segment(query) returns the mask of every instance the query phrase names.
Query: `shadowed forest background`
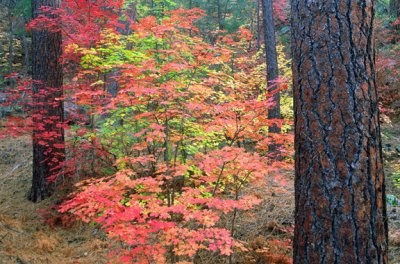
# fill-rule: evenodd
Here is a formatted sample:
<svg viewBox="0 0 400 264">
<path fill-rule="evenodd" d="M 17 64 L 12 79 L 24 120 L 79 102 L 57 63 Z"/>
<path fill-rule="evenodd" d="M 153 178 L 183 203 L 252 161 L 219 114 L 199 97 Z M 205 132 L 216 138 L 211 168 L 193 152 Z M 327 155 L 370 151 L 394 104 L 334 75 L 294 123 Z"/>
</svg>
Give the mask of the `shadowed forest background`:
<svg viewBox="0 0 400 264">
<path fill-rule="evenodd" d="M 302 199 L 318 186 L 331 196 L 312 194 L 320 204 L 336 199 L 334 181 L 324 181 L 331 176 L 328 166 L 342 154 L 347 157 L 367 155 L 365 168 L 355 162 L 346 164 L 349 175 L 368 175 L 382 167 L 379 163 L 381 146 L 386 182 L 377 175 L 367 187 L 358 189 L 356 176 L 348 182 L 352 217 L 365 220 L 371 214 L 367 222 L 356 222 L 352 230 L 362 238 L 363 224 L 372 230 L 381 224 L 374 211 L 384 211 L 384 222 L 388 222 L 389 262 L 382 259 L 376 263 L 400 263 L 400 74 L 399 70 L 400 2 L 396 0 L 375 0 L 374 9 L 354 4 L 349 12 L 336 7 L 339 35 L 325 30 L 336 23 L 328 19 L 319 25 L 319 13 L 311 7 L 301 9 L 300 1 L 270 0 L 122 0 L 60 1 L 0 0 L 0 263 L 303 263 L 301 233 L 311 241 L 306 221 L 316 223 L 323 207 Z M 353 83 L 368 91 L 368 95 L 349 94 L 358 100 L 354 105 L 354 120 L 363 124 L 353 130 L 349 124 L 343 124 L 344 135 L 332 140 L 333 131 L 339 131 L 343 121 L 335 121 L 335 112 L 348 97 L 339 98 L 331 88 L 345 83 L 349 92 Z M 333 40 L 346 42 L 346 24 L 360 30 L 349 34 L 360 42 L 349 40 L 352 50 L 314 45 L 303 47 L 314 40 L 318 42 L 313 25 Z M 342 53 L 343 73 L 333 55 L 325 58 L 332 72 L 321 72 L 324 48 L 330 49 L 326 54 Z M 371 196 L 364 201 L 372 201 L 371 212 L 365 212 L 357 195 L 365 191 Z M 372 68 L 358 74 L 354 61 L 358 56 Z M 351 134 L 363 135 L 360 150 L 352 150 Z M 323 179 L 324 185 L 303 184 L 302 175 Z M 355 238 L 354 246 L 359 264 L 370 253 L 360 249 Z M 378 107 L 381 137 L 363 129 L 365 120 L 374 131 L 379 131 L 377 111 Z M 312 113 L 321 118 L 320 124 L 304 117 L 302 113 Z M 326 148 L 319 152 L 315 130 L 321 130 L 320 140 Z M 316 209 L 311 212 L 300 212 L 301 202 Z M 380 104 L 369 94 L 376 86 Z M 375 246 L 379 254 L 386 255 L 383 243 Z M 358 9 L 362 17 L 357 20 L 348 15 Z M 343 175 L 339 161 L 332 174 Z M 304 217 L 303 225 L 295 231 L 295 222 Z M 303 161 L 295 158 L 307 154 L 308 148 L 312 153 Z M 323 220 L 309 229 L 321 230 Z M 310 32 L 302 33 L 301 27 L 310 24 Z M 378 241 L 385 241 L 384 234 L 374 234 Z M 309 264 L 316 260 L 304 250 Z M 339 14 L 347 14 L 342 26 Z M 323 125 L 327 118 L 336 126 Z M 333 142 L 343 146 L 337 153 Z M 313 93 L 305 91 L 307 86 L 314 87 Z M 341 196 L 338 207 L 348 199 Z M 294 138 L 304 145 L 295 147 Z M 342 119 L 346 121 L 346 112 L 340 112 Z M 333 234 L 340 223 L 331 227 Z M 357 54 L 364 49 L 370 54 Z M 369 165 L 376 156 L 376 164 Z M 356 74 L 351 76 L 351 66 Z"/>
</svg>

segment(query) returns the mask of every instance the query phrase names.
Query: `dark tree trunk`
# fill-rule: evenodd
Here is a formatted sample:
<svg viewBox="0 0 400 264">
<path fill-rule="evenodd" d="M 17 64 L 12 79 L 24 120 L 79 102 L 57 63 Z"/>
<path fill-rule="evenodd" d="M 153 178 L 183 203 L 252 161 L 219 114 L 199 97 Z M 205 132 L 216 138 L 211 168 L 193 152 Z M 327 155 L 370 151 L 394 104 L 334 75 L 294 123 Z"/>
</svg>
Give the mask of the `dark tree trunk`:
<svg viewBox="0 0 400 264">
<path fill-rule="evenodd" d="M 262 0 L 263 19 L 264 33 L 266 55 L 267 73 L 267 88 L 269 92 L 274 92 L 277 88 L 277 81 L 279 77 L 279 70 L 278 66 L 276 46 L 275 27 L 274 25 L 272 0 Z M 275 106 L 269 109 L 268 118 L 273 119 L 277 119 L 281 118 L 280 109 L 280 94 L 275 92 L 273 99 Z M 280 128 L 275 125 L 271 126 L 269 131 L 273 133 L 280 133 Z"/>
<path fill-rule="evenodd" d="M 398 0 L 391 0 L 390 3 L 390 13 L 398 18 L 400 17 L 400 1 Z"/>
<path fill-rule="evenodd" d="M 259 50 L 261 46 L 261 28 L 260 17 L 261 5 L 260 0 L 256 0 L 257 4 L 257 14 L 256 12 L 257 18 L 257 50 Z"/>
<path fill-rule="evenodd" d="M 4 55 L 3 44 L 3 40 L 0 36 L 0 61 L 2 59 Z"/>
<path fill-rule="evenodd" d="M 222 11 L 221 0 L 216 0 L 217 2 L 217 18 L 218 28 L 219 30 L 223 30 L 223 24 Z"/>
<path fill-rule="evenodd" d="M 32 31 L 32 66 L 34 109 L 34 121 L 35 127 L 33 133 L 33 174 L 32 187 L 29 195 L 29 199 L 34 202 L 40 201 L 46 197 L 51 193 L 47 179 L 53 177 L 61 172 L 61 165 L 65 158 L 64 139 L 64 132 L 62 126 L 57 126 L 63 123 L 63 105 L 60 99 L 63 95 L 62 84 L 62 64 L 60 58 L 62 51 L 61 47 L 62 41 L 61 31 L 54 32 L 44 29 L 40 30 L 36 29 Z M 38 9 L 42 6 L 48 6 L 54 8 L 58 8 L 60 4 L 60 0 L 32 0 L 33 19 L 35 18 L 42 12 Z"/>
<path fill-rule="evenodd" d="M 316 0 L 312 1 L 292 0 L 292 33 L 293 77 L 295 108 L 295 145 L 296 155 L 295 200 L 294 263 L 359 263 L 388 263 L 388 234 L 384 177 L 382 160 L 377 91 L 375 77 L 374 37 L 373 33 L 374 1 L 338 0 Z"/>
<path fill-rule="evenodd" d="M 29 55 L 30 57 L 30 44 L 28 39 L 26 35 L 23 35 L 22 38 L 23 47 L 24 51 L 24 66 L 27 72 L 29 72 L 30 64 Z"/>
<path fill-rule="evenodd" d="M 9 42 L 9 51 L 8 49 L 9 54 L 8 61 L 9 67 L 9 71 L 10 75 L 13 71 L 14 55 L 14 27 L 13 22 L 12 9 L 14 6 L 14 2 L 10 0 L 8 8 L 8 15 L 7 13 L 8 20 L 9 26 L 8 24 Z"/>
<path fill-rule="evenodd" d="M 24 65 L 27 72 L 30 72 L 30 43 L 27 34 L 23 34 L 22 39 L 24 51 Z M 28 23 L 28 19 L 26 18 L 24 18 L 24 24 L 26 24 Z"/>
<path fill-rule="evenodd" d="M 125 16 L 127 18 L 123 20 L 121 18 L 118 22 L 125 27 L 122 27 L 118 26 L 117 29 L 121 34 L 125 35 L 129 35 L 133 32 L 131 27 L 132 23 L 132 22 L 136 22 L 138 21 L 137 14 L 137 2 L 135 1 L 128 4 L 128 5 L 124 10 L 122 13 L 122 9 L 119 13 L 120 18 L 121 17 Z"/>
<path fill-rule="evenodd" d="M 266 54 L 267 76 L 267 89 L 268 93 L 274 93 L 273 98 L 274 106 L 268 110 L 268 119 L 281 119 L 280 108 L 280 93 L 274 91 L 278 88 L 277 81 L 279 77 L 279 72 L 277 56 L 276 45 L 275 29 L 273 11 L 272 0 L 262 0 L 263 21 L 264 31 L 265 46 Z M 280 133 L 281 130 L 280 127 L 275 124 L 269 126 L 269 133 Z M 270 154 L 277 155 L 277 150 L 279 147 L 279 145 L 273 143 L 269 146 Z"/>
</svg>

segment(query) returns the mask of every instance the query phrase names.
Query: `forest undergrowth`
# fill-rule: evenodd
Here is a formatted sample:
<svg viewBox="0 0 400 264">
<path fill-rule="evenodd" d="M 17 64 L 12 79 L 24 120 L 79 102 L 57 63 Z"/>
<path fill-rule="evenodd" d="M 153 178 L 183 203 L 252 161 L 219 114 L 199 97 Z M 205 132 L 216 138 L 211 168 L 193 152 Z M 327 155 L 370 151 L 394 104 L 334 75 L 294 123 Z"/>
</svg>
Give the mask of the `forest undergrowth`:
<svg viewBox="0 0 400 264">
<path fill-rule="evenodd" d="M 51 263 L 107 263 L 107 256 L 115 243 L 109 240 L 100 230 L 93 226 L 77 222 L 71 222 L 65 223 L 61 215 L 51 214 L 53 205 L 59 203 L 64 196 L 59 193 L 40 203 L 31 203 L 26 199 L 30 179 L 32 163 L 30 137 L 19 137 L 1 141 L 0 150 L 1 155 L 0 166 L 0 263 L 30 263 L 34 264 Z M 255 263 L 261 259 L 266 263 L 290 263 L 291 248 L 292 214 L 294 204 L 293 185 L 290 181 L 285 188 L 271 181 L 266 180 L 265 186 L 253 191 L 264 195 L 263 203 L 247 214 L 256 215 L 258 221 L 254 222 L 254 217 L 241 217 L 238 225 L 238 236 L 249 242 L 250 251 L 238 257 L 241 263 Z M 201 263 L 215 263 L 213 256 L 205 254 L 201 256 Z M 293 174 L 290 170 L 286 174 Z"/>
<path fill-rule="evenodd" d="M 106 263 L 108 254 L 114 245 L 96 226 L 75 222 L 67 227 L 59 215 L 49 215 L 51 206 L 60 201 L 62 194 L 58 194 L 38 204 L 31 203 L 26 199 L 31 173 L 31 146 L 29 137 L 20 137 L 0 141 L 0 263 L 4 264 L 13 263 L 51 264 L 66 263 Z M 249 250 L 236 257 L 238 263 L 290 263 L 294 202 L 293 171 L 285 171 L 291 180 L 283 187 L 267 180 L 264 185 L 253 191 L 263 194 L 263 203 L 255 209 L 245 213 L 255 215 L 256 222 L 253 217 L 240 217 L 237 230 L 238 236 L 247 242 Z M 400 143 L 400 125 L 398 123 L 383 126 L 383 141 L 388 195 L 400 196 L 400 186 L 394 181 L 400 172 L 400 153 L 395 149 Z M 390 251 L 390 263 L 400 263 L 400 204 L 388 204 Z M 200 263 L 214 263 L 211 255 L 204 254 Z"/>
<path fill-rule="evenodd" d="M 191 0 L 189 10 L 169 7 L 168 11 L 146 8 L 147 1 L 122 8 L 122 1 L 113 1 L 116 9 L 93 5 L 99 18 L 95 23 L 86 13 L 85 2 L 66 1 L 68 7 L 57 12 L 47 11 L 50 16 L 62 17 L 63 25 L 64 97 L 63 118 L 54 116 L 50 111 L 34 111 L 46 97 L 61 90 L 53 88 L 38 94 L 32 93 L 31 86 L 41 83 L 29 80 L 29 55 L 22 49 L 28 46 L 32 32 L 42 27 L 52 31 L 57 23 L 50 23 L 46 15 L 28 24 L 29 34 L 23 28 L 20 39 L 8 42 L 16 47 L 5 53 L 5 24 L 0 21 L 0 117 L 0 128 L 10 128 L 0 132 L 0 264 L 85 263 L 108 263 L 241 264 L 264 263 L 281 264 L 292 263 L 292 244 L 294 224 L 293 105 L 291 58 L 289 44 L 289 19 L 284 7 L 288 5 L 287 1 L 276 1 L 278 40 L 276 47 L 279 78 L 266 77 L 266 59 L 262 42 L 261 0 L 256 7 L 243 0 L 243 10 L 233 12 L 222 19 L 220 12 L 215 12 L 216 21 L 209 21 L 215 11 L 193 8 Z M 400 264 L 400 119 L 392 118 L 400 115 L 398 56 L 398 22 L 387 11 L 378 9 L 376 26 L 377 60 L 376 68 L 380 99 L 390 247 L 389 263 Z M 55 156 L 48 162 L 53 168 L 48 181 L 57 186 L 53 196 L 34 204 L 27 199 L 32 181 L 32 167 L 44 162 L 33 162 L 31 133 L 38 127 L 52 126 L 65 129 L 65 143 L 54 140 L 60 133 L 43 129 L 36 136 L 36 146 Z M 267 118 L 278 93 L 282 119 Z M 277 159 L 273 150 L 277 145 L 282 151 Z M 279 134 L 269 133 L 278 125 L 282 130 Z M 126 11 L 126 21 L 120 20 L 121 10 Z M 12 64 L 14 53 L 17 63 Z M 217 26 L 219 30 L 209 30 Z"/>
</svg>

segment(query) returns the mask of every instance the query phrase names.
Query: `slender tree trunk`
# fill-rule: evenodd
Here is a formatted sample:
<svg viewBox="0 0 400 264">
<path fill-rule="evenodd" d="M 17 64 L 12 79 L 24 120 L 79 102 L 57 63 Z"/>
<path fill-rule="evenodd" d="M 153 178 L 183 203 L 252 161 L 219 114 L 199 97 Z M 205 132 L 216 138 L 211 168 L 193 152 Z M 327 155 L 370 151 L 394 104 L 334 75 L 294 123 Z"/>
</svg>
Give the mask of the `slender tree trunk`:
<svg viewBox="0 0 400 264">
<path fill-rule="evenodd" d="M 3 40 L 0 36 L 0 62 L 3 57 L 4 55 L 3 43 Z"/>
<path fill-rule="evenodd" d="M 26 35 L 25 34 L 22 36 L 22 40 L 24 51 L 24 66 L 27 72 L 29 72 L 30 64 L 30 58 L 29 60 L 30 54 L 30 44 Z"/>
<path fill-rule="evenodd" d="M 390 5 L 389 7 L 390 13 L 398 18 L 400 17 L 400 1 L 398 0 L 391 0 L 389 5 Z"/>
<path fill-rule="evenodd" d="M 9 54 L 8 61 L 9 67 L 9 71 L 10 75 L 13 71 L 14 53 L 14 29 L 12 12 L 13 2 L 10 0 L 10 2 L 8 8 L 8 14 L 7 14 L 9 26 L 8 28 L 9 38 L 9 51 L 8 49 Z"/>
<path fill-rule="evenodd" d="M 222 11 L 221 0 L 216 0 L 217 2 L 217 16 L 218 28 L 219 30 L 223 30 L 223 26 Z"/>
<path fill-rule="evenodd" d="M 316 0 L 312 1 L 292 0 L 292 31 L 293 77 L 295 108 L 295 145 L 296 155 L 295 200 L 294 263 L 344 263 L 388 263 L 388 234 L 384 177 L 382 159 L 377 92 L 375 77 L 375 63 L 373 25 L 374 12 L 373 1 L 339 0 Z"/>
<path fill-rule="evenodd" d="M 264 33 L 266 55 L 267 75 L 267 89 L 268 93 L 274 93 L 273 98 L 274 106 L 268 110 L 268 119 L 272 120 L 281 118 L 280 109 L 280 93 L 275 91 L 278 87 L 277 81 L 279 77 L 279 72 L 277 56 L 276 45 L 275 29 L 273 11 L 272 0 L 262 0 L 263 19 Z M 280 145 L 273 143 L 269 146 L 269 150 L 271 154 L 278 155 L 277 151 Z M 275 124 L 269 126 L 269 133 L 280 133 L 281 130 L 280 127 Z"/>
<path fill-rule="evenodd" d="M 22 40 L 24 52 L 24 65 L 27 72 L 31 71 L 30 70 L 30 44 L 27 31 L 25 32 L 22 37 Z M 28 22 L 28 20 L 25 16 L 23 19 L 23 23 L 25 26 Z"/>
<path fill-rule="evenodd" d="M 260 0 L 256 0 L 257 4 L 257 50 L 259 50 L 261 46 L 261 28 L 260 17 L 261 5 Z"/>
<path fill-rule="evenodd" d="M 35 203 L 43 199 L 51 193 L 47 179 L 58 175 L 61 171 L 61 165 L 65 158 L 64 139 L 64 132 L 62 126 L 58 125 L 63 123 L 63 106 L 62 101 L 58 99 L 63 96 L 62 83 L 63 78 L 62 71 L 62 65 L 60 58 L 62 51 L 61 47 L 62 41 L 61 31 L 55 32 L 51 32 L 45 29 L 36 29 L 32 31 L 32 68 L 34 107 L 34 124 L 36 125 L 33 131 L 33 170 L 32 187 L 28 198 Z M 53 8 L 57 8 L 61 5 L 59 0 L 32 0 L 33 19 L 35 18 L 42 12 L 38 9 L 42 6 L 48 6 Z"/>
</svg>

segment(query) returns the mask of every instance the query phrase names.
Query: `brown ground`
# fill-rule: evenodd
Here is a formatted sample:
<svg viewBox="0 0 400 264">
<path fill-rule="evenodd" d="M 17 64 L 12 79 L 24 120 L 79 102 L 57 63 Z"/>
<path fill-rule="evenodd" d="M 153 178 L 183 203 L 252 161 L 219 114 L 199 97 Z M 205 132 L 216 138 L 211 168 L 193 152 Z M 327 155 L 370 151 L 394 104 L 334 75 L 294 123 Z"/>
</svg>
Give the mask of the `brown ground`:
<svg viewBox="0 0 400 264">
<path fill-rule="evenodd" d="M 45 209 L 57 199 L 52 198 L 38 204 L 34 204 L 26 200 L 26 195 L 29 189 L 31 173 L 31 152 L 30 141 L 27 137 L 10 140 L 0 139 L 0 264 L 24 264 L 43 264 L 48 263 L 52 264 L 73 263 L 105 263 L 107 254 L 109 250 L 104 236 L 93 227 L 77 224 L 73 228 L 51 227 L 42 222 L 42 218 L 38 215 L 38 210 Z M 260 221 L 256 223 L 244 220 L 237 222 L 240 227 L 237 234 L 244 237 L 255 236 L 249 244 L 256 251 L 267 243 L 264 239 L 284 238 L 288 237 L 287 233 L 279 231 L 292 225 L 292 216 L 294 203 L 293 199 L 293 184 L 291 183 L 285 188 L 286 192 L 276 192 L 266 195 L 265 207 L 255 213 Z M 389 206 L 388 211 L 390 222 L 390 239 L 391 243 L 390 252 L 391 263 L 400 264 L 400 207 Z M 392 173 L 400 173 L 400 154 L 393 150 L 385 152 L 386 160 L 388 193 L 400 196 L 400 189 L 392 183 L 391 177 Z M 383 131 L 384 144 L 390 144 L 395 147 L 400 144 L 400 127 L 387 126 Z M 242 259 L 240 263 L 254 263 L 252 256 L 235 256 L 236 260 Z M 281 251 L 290 254 L 290 250 L 286 248 Z M 261 235 L 260 230 L 267 230 Z M 271 251 L 277 250 L 270 247 Z M 273 261 L 268 263 L 277 263 Z"/>
<path fill-rule="evenodd" d="M 383 150 L 385 162 L 386 186 L 386 193 L 394 195 L 400 198 L 400 181 L 395 186 L 393 179 L 393 175 L 400 175 L 400 152 L 396 151 L 396 147 L 400 149 L 400 120 L 394 124 L 388 124 L 384 126 L 382 130 Z M 389 238 L 390 244 L 389 251 L 390 263 L 396 264 L 400 264 L 400 203 L 396 206 L 392 206 L 388 205 L 387 209 L 389 221 Z"/>
<path fill-rule="evenodd" d="M 41 209 L 46 209 L 53 200 L 48 200 L 38 204 L 34 204 L 26 200 L 26 195 L 29 189 L 31 172 L 31 148 L 29 142 L 29 138 L 22 138 L 15 140 L 8 140 L 0 139 L 0 264 L 7 264 L 15 263 L 22 264 L 37 264 L 88 263 L 105 263 L 105 258 L 107 250 L 107 246 L 99 235 L 95 235 L 96 229 L 81 225 L 77 225 L 69 229 L 58 227 L 52 228 L 42 222 L 38 212 Z"/>
</svg>

